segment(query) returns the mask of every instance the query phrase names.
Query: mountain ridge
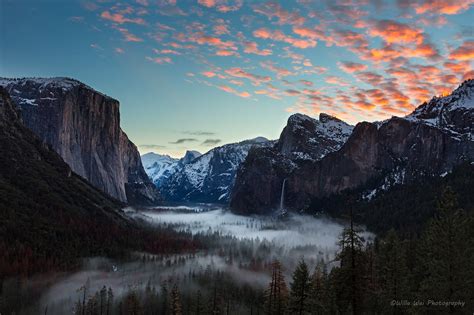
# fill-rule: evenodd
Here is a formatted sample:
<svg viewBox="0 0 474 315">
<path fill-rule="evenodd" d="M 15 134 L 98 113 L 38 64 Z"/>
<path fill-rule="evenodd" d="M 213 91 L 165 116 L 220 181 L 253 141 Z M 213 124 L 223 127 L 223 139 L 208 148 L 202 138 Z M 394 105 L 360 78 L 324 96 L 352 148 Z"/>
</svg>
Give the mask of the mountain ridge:
<svg viewBox="0 0 474 315">
<path fill-rule="evenodd" d="M 267 213 L 277 210 L 282 183 L 286 178 L 285 200 L 289 209 L 301 209 L 307 206 L 311 199 L 323 197 L 349 189 L 353 189 L 371 180 L 378 179 L 378 184 L 381 188 L 398 183 L 410 182 L 420 174 L 435 176 L 448 172 L 456 165 L 474 158 L 474 144 L 472 135 L 474 128 L 474 111 L 471 104 L 474 87 L 474 80 L 467 80 L 448 96 L 432 99 L 427 105 L 423 104 L 413 112 L 417 116 L 394 117 L 382 122 L 362 122 L 357 124 L 351 134 L 340 148 L 329 153 L 319 160 L 309 160 L 291 165 L 290 161 L 279 159 L 275 152 L 255 152 L 249 155 L 237 177 L 230 205 L 234 212 L 246 214 L 251 213 Z M 444 115 L 438 120 L 445 123 L 437 125 L 419 115 L 427 108 L 439 108 L 450 107 L 451 111 L 437 111 Z M 468 106 L 453 103 L 461 101 Z"/>
<path fill-rule="evenodd" d="M 16 79 L 0 78 L 0 85 L 5 87 L 21 111 L 22 118 L 26 126 L 52 147 L 71 167 L 73 171 L 86 179 L 96 187 L 122 201 L 134 204 L 152 204 L 159 200 L 158 192 L 148 178 L 143 168 L 137 148 L 129 139 L 120 127 L 120 114 L 118 101 L 97 91 L 77 80 L 63 77 L 54 78 L 24 78 Z"/>
</svg>

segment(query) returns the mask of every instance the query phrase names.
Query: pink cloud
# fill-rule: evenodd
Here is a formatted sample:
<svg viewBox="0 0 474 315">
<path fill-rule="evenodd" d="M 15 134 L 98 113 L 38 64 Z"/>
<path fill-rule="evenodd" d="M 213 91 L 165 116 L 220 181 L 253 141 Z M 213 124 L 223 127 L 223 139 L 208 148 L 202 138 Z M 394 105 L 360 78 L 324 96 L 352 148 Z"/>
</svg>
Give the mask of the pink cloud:
<svg viewBox="0 0 474 315">
<path fill-rule="evenodd" d="M 461 1 L 451 0 L 425 0 L 420 4 L 413 3 L 412 5 L 414 8 L 416 13 L 419 14 L 427 13 L 434 14 L 445 14 L 449 15 L 456 14 L 460 13 L 468 9 L 474 2 L 473 0 L 465 0 Z"/>
<path fill-rule="evenodd" d="M 277 74 L 277 77 L 281 79 L 282 78 L 286 76 L 294 75 L 297 74 L 285 68 L 276 66 L 272 61 L 264 61 L 266 62 L 261 62 L 260 64 L 262 67 L 263 68 L 271 71 Z"/>
<path fill-rule="evenodd" d="M 263 56 L 267 56 L 272 54 L 272 52 L 270 49 L 266 49 L 260 50 L 257 43 L 252 41 L 247 41 L 243 43 L 244 47 L 244 52 L 250 54 L 254 54 Z"/>
<path fill-rule="evenodd" d="M 104 11 L 101 15 L 102 18 L 106 19 L 118 24 L 131 23 L 142 25 L 144 25 L 147 23 L 141 18 L 127 18 L 123 15 L 119 13 L 111 13 L 108 11 Z"/>
<path fill-rule="evenodd" d="M 341 78 L 336 76 L 327 76 L 325 79 L 326 82 L 330 84 L 338 85 L 343 86 L 348 86 L 348 83 Z"/>
<path fill-rule="evenodd" d="M 379 20 L 374 23 L 369 27 L 368 33 L 373 37 L 380 37 L 388 43 L 415 43 L 420 44 L 423 42 L 424 38 L 422 31 L 414 28 L 406 24 L 397 22 L 392 20 Z"/>
<path fill-rule="evenodd" d="M 298 12 L 290 12 L 282 8 L 282 6 L 277 2 L 272 2 L 270 1 L 263 4 L 254 5 L 253 8 L 254 12 L 264 15 L 269 19 L 275 18 L 277 19 L 277 23 L 281 25 L 285 24 L 296 25 L 301 25 L 305 22 L 305 18 L 301 16 Z"/>
<path fill-rule="evenodd" d="M 198 0 L 199 4 L 208 8 L 215 8 L 220 12 L 224 13 L 238 10 L 242 6 L 243 2 L 242 0 Z"/>
<path fill-rule="evenodd" d="M 146 57 L 146 59 L 152 62 L 159 64 L 170 64 L 172 63 L 172 59 L 169 57 L 156 57 L 154 58 L 150 57 Z"/>
<path fill-rule="evenodd" d="M 363 71 L 367 69 L 367 65 L 362 64 L 354 62 L 338 62 L 338 64 L 339 68 L 345 72 L 350 73 L 358 72 Z"/>
<path fill-rule="evenodd" d="M 459 47 L 451 51 L 449 57 L 450 59 L 459 60 L 471 60 L 471 62 L 474 58 L 474 42 L 473 40 L 469 40 L 464 42 Z"/>
<path fill-rule="evenodd" d="M 130 42 L 141 42 L 144 40 L 140 38 L 129 32 L 128 29 L 119 27 L 115 28 L 123 35 L 125 41 Z"/>
<path fill-rule="evenodd" d="M 253 34 L 255 37 L 265 39 L 271 39 L 275 41 L 281 41 L 290 44 L 295 47 L 303 49 L 317 46 L 315 41 L 311 39 L 306 40 L 302 39 L 297 39 L 286 35 L 282 32 L 278 30 L 272 31 L 265 28 L 261 28 L 254 31 Z"/>
<path fill-rule="evenodd" d="M 313 86 L 313 82 L 307 80 L 301 79 L 300 78 L 299 82 L 304 85 L 307 86 Z"/>
<path fill-rule="evenodd" d="M 216 73 L 212 71 L 206 71 L 201 73 L 202 75 L 207 77 L 210 78 L 215 77 L 216 75 Z"/>
<path fill-rule="evenodd" d="M 259 85 L 263 83 L 269 82 L 271 81 L 271 77 L 267 76 L 263 76 L 250 73 L 240 68 L 236 67 L 228 69 L 224 72 L 229 75 L 235 77 L 241 78 L 245 78 L 249 80 L 255 85 Z"/>
<path fill-rule="evenodd" d="M 217 87 L 226 92 L 239 96 L 243 98 L 247 98 L 251 96 L 251 94 L 250 93 L 245 91 L 243 92 L 239 92 L 237 91 L 233 88 L 229 86 L 225 85 L 221 85 Z"/>
</svg>

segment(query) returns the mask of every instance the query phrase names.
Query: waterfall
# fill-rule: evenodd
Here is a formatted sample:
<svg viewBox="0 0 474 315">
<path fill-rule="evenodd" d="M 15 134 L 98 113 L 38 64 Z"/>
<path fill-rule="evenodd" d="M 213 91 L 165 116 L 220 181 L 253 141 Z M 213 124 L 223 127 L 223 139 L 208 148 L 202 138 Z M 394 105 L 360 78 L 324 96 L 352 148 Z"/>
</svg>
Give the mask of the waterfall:
<svg viewBox="0 0 474 315">
<path fill-rule="evenodd" d="M 287 179 L 285 178 L 282 184 L 282 187 L 280 201 L 280 205 L 279 210 L 283 210 L 284 204 L 284 200 L 285 186 Z"/>
</svg>

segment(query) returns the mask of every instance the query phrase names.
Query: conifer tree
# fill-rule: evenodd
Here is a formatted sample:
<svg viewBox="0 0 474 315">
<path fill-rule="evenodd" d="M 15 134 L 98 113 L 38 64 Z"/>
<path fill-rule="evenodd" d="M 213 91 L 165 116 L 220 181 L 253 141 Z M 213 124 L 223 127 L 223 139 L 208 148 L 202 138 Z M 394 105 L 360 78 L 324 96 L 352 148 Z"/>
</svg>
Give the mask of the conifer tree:
<svg viewBox="0 0 474 315">
<path fill-rule="evenodd" d="M 142 311 L 139 298 L 138 297 L 137 293 L 135 290 L 131 290 L 127 295 L 125 299 L 124 306 L 124 312 L 125 314 L 134 315 L 141 315 Z"/>
<path fill-rule="evenodd" d="M 201 292 L 200 290 L 197 290 L 196 297 L 195 296 L 194 314 L 197 315 L 202 315 L 205 313 L 205 309 Z"/>
<path fill-rule="evenodd" d="M 290 293 L 288 308 L 291 314 L 303 315 L 304 314 L 309 314 L 311 306 L 310 300 L 309 296 L 311 291 L 311 281 L 307 265 L 303 259 L 298 263 L 298 264 L 293 274 Z"/>
<path fill-rule="evenodd" d="M 100 290 L 99 307 L 99 314 L 101 315 L 105 315 L 106 311 L 107 297 L 107 289 L 105 285 L 104 285 L 102 289 Z"/>
<path fill-rule="evenodd" d="M 177 285 L 175 284 L 172 289 L 171 293 L 171 297 L 170 302 L 171 302 L 170 307 L 171 315 L 182 315 L 182 307 L 180 299 L 180 294 Z"/>
<path fill-rule="evenodd" d="M 323 261 L 322 260 L 317 263 L 314 273 L 311 277 L 311 290 L 310 295 L 311 313 L 316 315 L 323 314 L 327 314 L 329 311 L 329 293 L 327 269 Z"/>
<path fill-rule="evenodd" d="M 423 234 L 420 243 L 418 269 L 424 276 L 419 289 L 420 298 L 447 301 L 453 301 L 460 300 L 468 303 L 472 302 L 473 297 L 470 285 L 472 285 L 472 247 L 469 246 L 469 220 L 464 211 L 458 208 L 457 200 L 456 196 L 450 187 L 447 187 L 444 192 L 439 202 L 436 216 L 431 220 Z M 447 309 L 451 313 L 458 312 L 453 305 Z"/>
<path fill-rule="evenodd" d="M 161 297 L 162 303 L 160 307 L 160 311 L 159 313 L 163 315 L 167 315 L 168 313 L 169 304 L 168 301 L 168 288 L 166 282 L 162 282 L 161 287 L 160 293 Z"/>
<path fill-rule="evenodd" d="M 358 314 L 362 313 L 361 307 L 363 296 L 363 290 L 365 287 L 364 253 L 363 248 L 364 241 L 359 232 L 354 226 L 352 212 L 351 208 L 350 217 L 350 226 L 344 229 L 339 242 L 340 250 L 335 259 L 341 264 L 333 270 L 332 284 L 334 288 L 339 311 L 341 313 L 347 313 Z"/>
<path fill-rule="evenodd" d="M 288 297 L 288 289 L 284 277 L 281 264 L 277 259 L 272 262 L 272 278 L 268 288 L 265 292 L 265 297 L 264 310 L 265 314 L 270 315 L 279 315 L 284 314 L 287 305 Z"/>
<path fill-rule="evenodd" d="M 107 300 L 106 311 L 106 315 L 110 315 L 112 314 L 113 304 L 114 297 L 112 288 L 110 287 L 109 286 L 107 293 Z"/>
<path fill-rule="evenodd" d="M 390 230 L 387 234 L 379 243 L 377 257 L 377 276 L 380 287 L 380 294 L 378 298 L 382 308 L 381 312 L 389 314 L 390 313 L 396 314 L 404 311 L 398 307 L 394 307 L 389 303 L 394 300 L 399 301 L 409 298 L 409 291 L 408 272 L 405 249 L 403 244 L 394 230 Z"/>
</svg>

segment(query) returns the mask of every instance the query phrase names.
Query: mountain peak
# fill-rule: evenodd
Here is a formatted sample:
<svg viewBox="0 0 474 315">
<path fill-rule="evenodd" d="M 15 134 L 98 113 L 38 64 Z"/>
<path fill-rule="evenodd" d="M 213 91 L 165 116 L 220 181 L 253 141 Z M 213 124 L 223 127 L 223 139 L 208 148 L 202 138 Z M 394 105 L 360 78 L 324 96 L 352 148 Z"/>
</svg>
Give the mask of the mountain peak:
<svg viewBox="0 0 474 315">
<path fill-rule="evenodd" d="M 319 121 L 323 123 L 325 123 L 329 121 L 342 122 L 343 122 L 342 120 L 334 116 L 324 113 L 320 113 L 319 117 Z"/>
<path fill-rule="evenodd" d="M 62 90 L 62 92 L 66 92 L 71 90 L 77 87 L 82 87 L 88 89 L 105 97 L 112 99 L 112 98 L 103 93 L 100 92 L 80 81 L 72 78 L 64 77 L 52 77 L 48 78 L 36 77 L 10 78 L 0 77 L 0 85 L 6 88 L 9 92 L 13 98 L 17 97 L 15 90 L 18 87 L 22 87 L 23 91 L 27 86 L 31 89 L 37 90 L 41 92 L 47 90 L 49 93 L 53 90 Z"/>
<path fill-rule="evenodd" d="M 203 155 L 199 152 L 194 150 L 187 150 L 185 154 L 179 161 L 182 165 L 188 164 Z"/>
</svg>

